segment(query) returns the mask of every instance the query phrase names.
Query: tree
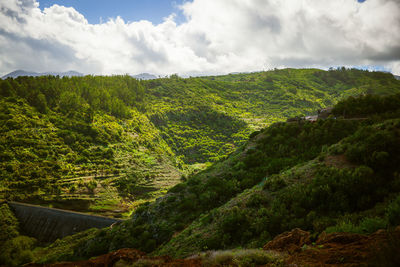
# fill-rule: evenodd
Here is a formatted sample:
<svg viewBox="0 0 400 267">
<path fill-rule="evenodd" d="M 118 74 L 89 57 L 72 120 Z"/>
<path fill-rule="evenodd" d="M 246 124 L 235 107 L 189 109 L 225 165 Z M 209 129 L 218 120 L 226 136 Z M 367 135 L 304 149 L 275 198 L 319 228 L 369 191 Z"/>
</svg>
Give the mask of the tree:
<svg viewBox="0 0 400 267">
<path fill-rule="evenodd" d="M 0 95 L 5 96 L 3 97 L 7 97 L 12 95 L 12 87 L 8 81 L 6 80 L 5 80 L 1 82 L 0 87 Z"/>
<path fill-rule="evenodd" d="M 46 113 L 47 111 L 47 103 L 46 98 L 42 93 L 38 93 L 34 95 L 32 101 L 31 99 L 32 104 L 38 111 L 42 113 Z"/>
</svg>

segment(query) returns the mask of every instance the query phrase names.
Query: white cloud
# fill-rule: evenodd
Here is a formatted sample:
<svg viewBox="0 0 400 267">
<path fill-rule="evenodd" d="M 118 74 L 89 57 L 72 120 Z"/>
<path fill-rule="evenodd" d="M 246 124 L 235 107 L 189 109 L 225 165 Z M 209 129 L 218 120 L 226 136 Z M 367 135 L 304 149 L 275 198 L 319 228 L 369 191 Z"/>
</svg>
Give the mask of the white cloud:
<svg viewBox="0 0 400 267">
<path fill-rule="evenodd" d="M 55 5 L 41 11 L 36 0 L 6 0 L 0 2 L 0 73 L 4 74 L 15 69 L 24 69 L 36 71 L 63 71 L 72 69 L 86 73 L 104 74 L 149 72 L 163 75 L 173 73 L 187 74 L 224 73 L 235 71 L 251 71 L 274 67 L 325 67 L 341 65 L 350 66 L 380 65 L 400 75 L 400 4 L 398 0 L 368 0 L 361 4 L 354 0 L 194 0 L 180 6 L 188 21 L 179 25 L 175 23 L 173 14 L 165 19 L 163 23 L 155 25 L 148 21 L 141 21 L 126 23 L 120 18 L 113 19 L 101 24 L 89 24 L 82 14 L 71 8 Z"/>
</svg>

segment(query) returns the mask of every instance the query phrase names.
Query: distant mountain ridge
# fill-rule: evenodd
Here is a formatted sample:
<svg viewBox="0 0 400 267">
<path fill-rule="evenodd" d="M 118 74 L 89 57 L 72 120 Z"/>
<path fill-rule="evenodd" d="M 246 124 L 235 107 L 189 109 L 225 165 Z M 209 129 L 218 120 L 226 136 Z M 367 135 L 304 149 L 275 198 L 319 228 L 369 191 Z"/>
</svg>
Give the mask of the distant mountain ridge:
<svg viewBox="0 0 400 267">
<path fill-rule="evenodd" d="M 46 76 L 50 75 L 63 77 L 66 76 L 70 77 L 75 76 L 84 76 L 83 74 L 75 71 L 59 72 L 45 72 L 41 73 L 33 72 L 22 70 L 17 70 L 3 76 L 2 79 L 5 79 L 10 77 L 12 78 L 16 78 L 20 76 L 35 76 L 33 77 L 40 76 Z"/>
<path fill-rule="evenodd" d="M 81 73 L 76 71 L 58 72 L 45 72 L 41 73 L 29 71 L 21 70 L 16 70 L 14 71 L 9 73 L 1 77 L 2 79 L 11 78 L 16 78 L 20 76 L 31 76 L 35 77 L 40 76 L 48 76 L 48 75 L 64 77 L 65 76 L 69 77 L 78 76 L 83 76 L 85 75 Z M 139 73 L 141 74 L 131 75 L 132 77 L 141 80 L 147 80 L 155 79 L 159 78 L 155 75 L 148 73 Z"/>
<path fill-rule="evenodd" d="M 157 79 L 158 77 L 152 74 L 146 73 L 139 73 L 141 74 L 133 75 L 132 76 L 132 77 L 138 79 L 142 80 L 146 80 Z"/>
<path fill-rule="evenodd" d="M 393 75 L 395 79 L 400 80 L 400 76 L 396 75 Z"/>
</svg>

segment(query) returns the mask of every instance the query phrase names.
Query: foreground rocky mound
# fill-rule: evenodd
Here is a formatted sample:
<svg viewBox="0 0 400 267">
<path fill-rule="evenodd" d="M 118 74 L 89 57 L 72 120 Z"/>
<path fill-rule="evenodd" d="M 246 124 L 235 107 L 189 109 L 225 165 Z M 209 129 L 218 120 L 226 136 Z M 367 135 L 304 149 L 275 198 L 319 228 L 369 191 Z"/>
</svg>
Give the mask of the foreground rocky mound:
<svg viewBox="0 0 400 267">
<path fill-rule="evenodd" d="M 168 256 L 151 257 L 142 252 L 132 249 L 121 249 L 86 261 L 55 263 L 57 264 L 33 264 L 25 265 L 30 267 L 49 266 L 68 267 L 77 266 L 90 267 L 117 266 L 400 266 L 400 261 L 400 226 L 390 231 L 380 230 L 370 235 L 365 235 L 350 233 L 321 233 L 315 242 L 311 241 L 310 233 L 297 228 L 279 235 L 264 246 L 264 253 L 269 257 L 260 257 L 261 253 L 254 253 L 254 250 L 211 251 L 192 256 L 185 259 L 174 259 Z M 243 254 L 247 256 L 245 260 Z"/>
<path fill-rule="evenodd" d="M 311 243 L 310 238 L 310 233 L 297 229 L 279 235 L 263 247 L 267 250 L 274 250 L 287 253 L 284 261 L 285 265 L 292 266 L 400 266 L 400 227 L 392 231 L 379 230 L 371 235 L 365 235 L 350 233 L 333 233 L 327 234 L 324 232 L 320 234 L 316 242 Z"/>
</svg>

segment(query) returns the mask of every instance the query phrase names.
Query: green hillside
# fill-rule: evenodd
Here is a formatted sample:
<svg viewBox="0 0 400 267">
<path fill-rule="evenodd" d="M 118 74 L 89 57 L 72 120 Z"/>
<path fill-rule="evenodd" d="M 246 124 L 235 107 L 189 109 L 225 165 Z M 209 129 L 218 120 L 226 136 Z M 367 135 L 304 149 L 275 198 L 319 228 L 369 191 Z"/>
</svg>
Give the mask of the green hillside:
<svg viewBox="0 0 400 267">
<path fill-rule="evenodd" d="M 250 171 L 268 165 L 271 156 L 279 160 L 268 148 L 279 143 L 273 138 L 273 133 L 286 134 L 290 132 L 296 137 L 295 129 L 302 129 L 290 149 L 286 149 L 286 155 L 293 159 L 299 154 L 295 146 L 304 143 L 303 151 L 307 151 L 307 140 L 330 140 L 334 145 L 324 145 L 306 160 L 290 168 L 282 167 L 278 173 L 274 174 L 264 167 L 264 176 L 259 176 L 260 183 L 244 191 L 218 207 L 202 213 L 190 224 L 156 250 L 156 254 L 181 257 L 211 249 L 227 249 L 239 247 L 255 248 L 263 246 L 268 240 L 285 231 L 298 228 L 310 231 L 316 236 L 323 231 L 334 232 L 372 233 L 379 229 L 397 226 L 400 222 L 400 179 L 398 162 L 400 162 L 400 95 L 381 97 L 369 95 L 357 98 L 350 98 L 337 104 L 333 112 L 339 118 L 319 121 L 315 124 L 303 121 L 269 127 L 252 138 L 243 157 L 235 159 L 230 164 L 231 168 L 247 160 L 249 156 L 256 155 L 259 160 Z M 300 137 L 313 132 L 325 133 L 318 136 Z M 347 117 L 339 117 L 346 110 Z M 343 136 L 335 138 L 339 132 Z M 309 145 L 309 151 L 313 151 L 313 147 Z"/>
<path fill-rule="evenodd" d="M 0 182 L 0 198 L 23 201 L 114 216 L 127 216 L 140 203 L 153 200 L 165 194 L 167 190 L 192 174 L 214 163 L 213 170 L 231 153 L 238 156 L 241 147 L 253 131 L 294 116 L 315 114 L 318 109 L 330 106 L 346 96 L 365 93 L 388 94 L 400 91 L 400 82 L 387 73 L 342 69 L 327 71 L 312 69 L 285 69 L 265 72 L 184 79 L 174 75 L 168 78 L 145 81 L 139 81 L 128 76 L 45 77 L 22 77 L 0 81 L 0 174 L 3 178 Z M 323 145 L 331 145 L 326 140 L 311 144 L 310 150 L 300 153 L 294 158 L 284 155 L 278 160 L 273 159 L 265 169 L 260 169 L 231 187 L 229 195 L 218 200 L 215 205 L 223 203 L 232 196 L 251 186 L 266 171 L 274 173 L 315 156 Z M 285 146 L 292 146 L 295 141 L 291 136 L 276 138 L 288 142 Z M 204 202 L 214 202 L 213 196 L 204 196 Z M 204 210 L 200 210 L 188 216 L 192 219 Z M 353 125 L 347 125 L 343 134 L 352 129 Z M 250 158 L 246 164 L 258 164 Z M 286 149 L 271 146 L 270 150 Z M 188 205 L 197 201 L 187 200 Z"/>
<path fill-rule="evenodd" d="M 67 257 L 78 259 L 98 255 L 124 247 L 131 247 L 155 254 L 182 257 L 210 249 L 259 248 L 279 233 L 297 227 L 311 231 L 315 237 L 323 231 L 337 231 L 370 233 L 378 229 L 395 226 L 400 223 L 399 210 L 400 179 L 398 166 L 400 151 L 400 94 L 384 97 L 367 95 L 359 98 L 350 98 L 336 105 L 333 112 L 336 117 L 312 122 L 301 120 L 296 122 L 278 123 L 252 135 L 249 141 L 225 160 L 217 163 L 205 170 L 188 178 L 186 182 L 177 185 L 169 190 L 166 196 L 152 203 L 144 204 L 137 209 L 131 219 L 115 227 L 98 231 L 95 237 L 68 243 L 69 249 Z M 377 103 L 372 108 L 368 103 Z M 347 116 L 342 116 L 345 108 Z"/>
<path fill-rule="evenodd" d="M 279 70 L 246 74 L 235 74 L 223 76 L 202 77 L 182 79 L 175 75 L 169 78 L 146 81 L 146 101 L 151 103 L 150 118 L 154 125 L 161 130 L 163 137 L 176 153 L 187 163 L 217 161 L 228 153 L 233 151 L 247 139 L 249 133 L 279 121 L 284 121 L 289 117 L 314 114 L 319 109 L 331 106 L 339 100 L 351 95 L 356 96 L 364 93 L 379 94 L 391 94 L 399 92 L 400 84 L 391 74 L 379 72 L 369 72 L 353 69 L 341 69 L 329 71 L 324 71 L 316 69 L 285 69 Z"/>
<path fill-rule="evenodd" d="M 109 211 L 111 216 L 130 211 L 129 205 L 136 200 L 133 196 L 134 192 L 139 196 L 145 191 L 147 198 L 154 198 L 179 181 L 181 175 L 172 151 L 161 137 L 159 132 L 144 114 L 139 110 L 143 104 L 144 88 L 138 81 L 127 76 L 109 77 L 58 78 L 49 76 L 36 78 L 26 77 L 5 80 L 1 84 L 2 91 L 1 106 L 1 154 L 0 173 L 3 178 L 0 183 L 2 198 L 47 204 L 72 209 L 96 212 Z"/>
</svg>

